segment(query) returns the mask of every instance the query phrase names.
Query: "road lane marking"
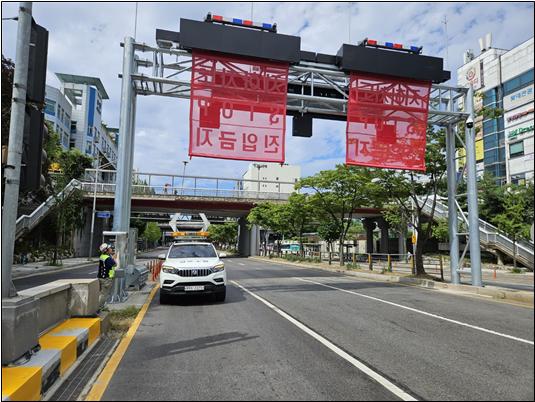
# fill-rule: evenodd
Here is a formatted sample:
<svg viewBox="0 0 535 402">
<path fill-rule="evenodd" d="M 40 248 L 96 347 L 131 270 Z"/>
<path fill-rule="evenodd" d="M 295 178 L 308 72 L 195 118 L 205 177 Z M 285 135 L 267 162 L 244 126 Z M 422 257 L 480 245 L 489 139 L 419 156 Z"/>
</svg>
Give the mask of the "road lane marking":
<svg viewBox="0 0 535 402">
<path fill-rule="evenodd" d="M 300 322 L 266 300 L 247 289 L 237 282 L 232 280 L 231 282 L 264 304 L 278 314 L 318 341 L 339 356 L 351 364 L 359 370 L 380 384 L 396 396 L 405 401 L 418 401 L 414 397 L 407 393 L 384 377 L 338 347 L 331 342 Z"/>
<path fill-rule="evenodd" d="M 245 264 L 240 262 L 236 263 L 240 265 L 242 266 L 245 266 Z"/>
<path fill-rule="evenodd" d="M 534 345 L 534 342 L 529 340 L 502 333 L 484 328 L 445 317 L 406 306 L 385 300 L 371 296 L 347 290 L 307 279 L 294 277 L 294 279 L 315 284 L 347 293 L 387 304 L 404 309 L 438 319 L 459 325 L 506 338 L 525 343 L 532 345 Z"/>
<path fill-rule="evenodd" d="M 98 272 L 99 271 L 94 271 L 92 272 L 88 273 L 90 274 L 94 274 Z"/>
<path fill-rule="evenodd" d="M 150 294 L 147 300 L 136 317 L 132 325 L 109 360 L 102 372 L 88 394 L 85 400 L 88 401 L 100 401 L 108 386 L 116 370 L 128 348 L 140 324 L 144 317 L 147 310 L 159 287 L 157 284 Z"/>
</svg>

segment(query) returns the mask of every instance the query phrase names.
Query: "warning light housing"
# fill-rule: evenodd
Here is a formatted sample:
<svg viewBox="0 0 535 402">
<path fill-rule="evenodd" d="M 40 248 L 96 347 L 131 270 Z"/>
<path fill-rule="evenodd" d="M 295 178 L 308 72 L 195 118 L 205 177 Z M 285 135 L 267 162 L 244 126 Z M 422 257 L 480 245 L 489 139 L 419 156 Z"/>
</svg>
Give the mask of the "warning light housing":
<svg viewBox="0 0 535 402">
<path fill-rule="evenodd" d="M 218 15 L 213 15 L 209 12 L 204 22 L 213 22 L 220 23 L 226 25 L 242 26 L 244 27 L 256 29 L 264 31 L 272 32 L 277 33 L 277 26 L 274 22 L 273 24 L 267 23 L 254 22 L 250 20 L 246 20 L 237 18 L 226 18 L 222 16 Z"/>
</svg>

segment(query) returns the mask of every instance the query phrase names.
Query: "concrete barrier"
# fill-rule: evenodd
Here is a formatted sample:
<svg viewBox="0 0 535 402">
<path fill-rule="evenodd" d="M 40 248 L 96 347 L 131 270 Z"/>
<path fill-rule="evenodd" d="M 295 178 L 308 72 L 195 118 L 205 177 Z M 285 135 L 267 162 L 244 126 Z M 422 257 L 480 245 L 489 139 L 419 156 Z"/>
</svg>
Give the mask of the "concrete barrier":
<svg viewBox="0 0 535 402">
<path fill-rule="evenodd" d="M 53 282 L 47 284 L 24 290 L 19 292 L 19 295 L 23 297 L 34 297 L 37 301 L 37 321 L 39 334 L 43 333 L 52 327 L 65 320 L 69 317 L 68 312 L 71 285 L 67 283 L 58 284 Z"/>
<path fill-rule="evenodd" d="M 60 280 L 19 292 L 18 297 L 2 300 L 2 400 L 39 400 L 57 379 L 65 375 L 67 371 L 89 346 L 95 343 L 101 332 L 101 319 L 95 316 L 98 310 L 99 288 L 98 279 L 74 279 L 70 280 Z M 26 357 L 26 361 L 21 361 L 20 357 Z M 18 359 L 17 364 L 9 366 Z"/>
</svg>

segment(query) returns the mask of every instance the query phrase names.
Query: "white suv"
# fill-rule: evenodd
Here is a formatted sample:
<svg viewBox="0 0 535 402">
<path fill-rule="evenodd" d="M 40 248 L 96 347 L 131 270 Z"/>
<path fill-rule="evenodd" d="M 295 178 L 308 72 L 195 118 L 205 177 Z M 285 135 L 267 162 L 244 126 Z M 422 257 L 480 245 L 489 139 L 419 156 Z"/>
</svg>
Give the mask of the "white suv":
<svg viewBox="0 0 535 402">
<path fill-rule="evenodd" d="M 215 248 L 210 242 L 176 242 L 170 246 L 167 254 L 161 254 L 158 258 L 165 259 L 160 272 L 160 303 L 165 304 L 171 296 L 175 295 L 194 294 L 212 294 L 216 301 L 223 302 L 226 296 L 226 287 L 227 281 L 226 272 L 224 268 L 224 263 L 220 260 Z"/>
</svg>

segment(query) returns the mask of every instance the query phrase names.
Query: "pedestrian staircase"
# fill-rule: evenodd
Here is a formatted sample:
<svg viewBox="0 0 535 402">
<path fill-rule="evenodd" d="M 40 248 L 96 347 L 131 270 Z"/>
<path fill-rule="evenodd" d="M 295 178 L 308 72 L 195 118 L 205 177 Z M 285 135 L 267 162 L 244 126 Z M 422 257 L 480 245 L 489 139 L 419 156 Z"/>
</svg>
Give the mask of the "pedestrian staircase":
<svg viewBox="0 0 535 402">
<path fill-rule="evenodd" d="M 498 228 L 479 218 L 479 225 L 480 241 L 481 245 L 489 249 L 496 250 L 501 252 L 512 258 L 514 253 L 514 246 L 513 241 L 499 232 Z M 534 244 L 530 241 L 520 240 L 516 242 L 516 253 L 517 261 L 532 270 L 534 269 Z M 444 197 L 437 197 L 434 216 L 437 218 L 448 219 L 448 206 L 439 201 Z M 422 212 L 428 216 L 432 213 L 433 200 L 430 196 L 423 205 Z M 468 220 L 466 214 L 458 207 L 459 212 L 458 217 L 459 222 L 464 225 L 468 233 Z M 418 200 L 424 202 L 423 197 Z"/>
<path fill-rule="evenodd" d="M 69 197 L 76 188 L 81 188 L 81 182 L 73 178 L 61 192 L 56 195 L 52 195 L 29 215 L 21 215 L 16 221 L 16 230 L 15 239 L 17 239 L 25 233 L 29 232 L 43 220 L 54 207 L 56 204 L 58 199 L 62 200 Z"/>
</svg>

